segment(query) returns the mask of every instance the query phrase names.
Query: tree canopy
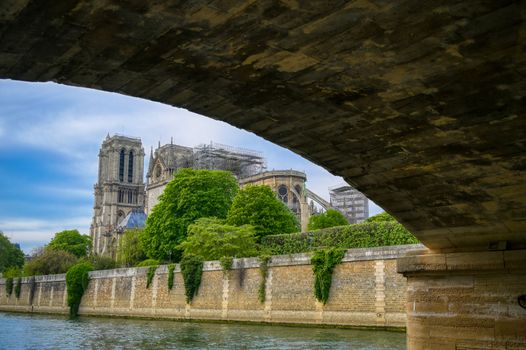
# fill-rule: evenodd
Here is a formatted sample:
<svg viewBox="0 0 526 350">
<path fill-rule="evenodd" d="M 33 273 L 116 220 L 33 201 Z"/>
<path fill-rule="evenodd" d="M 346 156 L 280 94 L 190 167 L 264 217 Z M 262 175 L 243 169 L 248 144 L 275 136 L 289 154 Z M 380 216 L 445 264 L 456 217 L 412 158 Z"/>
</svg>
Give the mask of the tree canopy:
<svg viewBox="0 0 526 350">
<path fill-rule="evenodd" d="M 349 223 L 343 214 L 337 210 L 333 209 L 329 209 L 325 212 L 320 214 L 314 215 L 309 218 L 308 229 L 313 230 L 326 228 L 345 225 L 348 225 Z"/>
<path fill-rule="evenodd" d="M 291 233 L 299 230 L 299 226 L 296 218 L 292 212 L 279 200 L 269 186 L 265 185 L 255 185 L 253 186 L 248 186 L 240 190 L 235 198 L 228 214 L 226 223 L 232 225 L 239 226 L 247 224 L 254 226 L 256 232 L 256 236 L 258 241 L 266 235 L 275 234 Z"/>
<path fill-rule="evenodd" d="M 142 247 L 139 237 L 143 230 L 141 229 L 131 229 L 125 231 L 120 240 L 117 252 L 117 259 L 118 263 L 122 265 L 127 267 L 134 266 L 146 258 L 146 256 Z"/>
<path fill-rule="evenodd" d="M 197 219 L 204 217 L 212 217 L 225 218 L 238 190 L 237 180 L 231 173 L 224 171 L 208 170 L 182 169 L 175 174 L 173 179 L 166 187 L 157 204 L 153 209 L 146 222 L 146 226 L 143 232 L 139 237 L 144 250 L 148 257 L 163 260 L 171 259 L 177 262 L 180 258 L 180 250 L 176 247 L 187 237 L 187 227 Z"/>
<path fill-rule="evenodd" d="M 74 255 L 79 258 L 87 256 L 90 250 L 91 246 L 91 238 L 86 235 L 82 235 L 76 230 L 66 230 L 56 233 L 54 237 L 47 246 L 48 249 L 56 250 L 60 250 L 68 252 Z"/>
<path fill-rule="evenodd" d="M 241 257 L 256 256 L 258 252 L 254 227 L 250 225 L 234 226 L 225 224 L 224 221 L 216 218 L 201 218 L 188 227 L 188 237 L 180 246 L 184 255 L 192 254 L 200 257 L 204 260 L 218 260 L 223 257 Z"/>
<path fill-rule="evenodd" d="M 24 274 L 27 276 L 37 275 L 58 274 L 67 272 L 69 268 L 75 264 L 78 260 L 76 256 L 69 252 L 53 249 L 39 249 L 33 254 L 31 258 L 24 266 Z"/>
<path fill-rule="evenodd" d="M 21 250 L 17 245 L 11 243 L 7 236 L 4 235 L 2 231 L 0 231 L 0 272 L 4 272 L 7 268 L 17 268 L 21 267 L 24 263 L 24 254 Z"/>
</svg>

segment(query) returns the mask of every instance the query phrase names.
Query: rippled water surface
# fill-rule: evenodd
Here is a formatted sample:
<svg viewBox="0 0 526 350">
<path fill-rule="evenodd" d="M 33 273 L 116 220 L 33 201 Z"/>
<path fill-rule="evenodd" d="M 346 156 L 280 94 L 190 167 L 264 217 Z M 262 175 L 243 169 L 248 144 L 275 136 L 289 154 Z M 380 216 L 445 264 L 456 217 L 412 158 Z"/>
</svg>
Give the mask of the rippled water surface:
<svg viewBox="0 0 526 350">
<path fill-rule="evenodd" d="M 98 318 L 82 317 L 76 320 L 69 320 L 65 317 L 0 313 L 0 349 L 166 349 L 369 349 L 405 349 L 405 334 L 392 332 L 319 328 L 309 328 L 274 326 L 206 323 Z"/>
</svg>

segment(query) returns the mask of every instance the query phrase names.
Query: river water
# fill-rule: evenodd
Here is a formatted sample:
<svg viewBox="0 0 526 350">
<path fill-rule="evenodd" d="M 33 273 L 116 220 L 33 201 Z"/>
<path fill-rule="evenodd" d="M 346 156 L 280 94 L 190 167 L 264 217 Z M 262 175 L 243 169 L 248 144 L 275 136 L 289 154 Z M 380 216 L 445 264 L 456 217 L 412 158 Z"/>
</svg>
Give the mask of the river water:
<svg viewBox="0 0 526 350">
<path fill-rule="evenodd" d="M 138 320 L 111 318 L 82 317 L 76 320 L 69 320 L 65 317 L 40 315 L 0 313 L 0 349 L 150 349 L 154 350 L 169 349 L 357 349 L 364 350 L 405 349 L 405 333 L 379 331 L 274 326 L 258 325 L 185 322 L 150 320 Z"/>
</svg>

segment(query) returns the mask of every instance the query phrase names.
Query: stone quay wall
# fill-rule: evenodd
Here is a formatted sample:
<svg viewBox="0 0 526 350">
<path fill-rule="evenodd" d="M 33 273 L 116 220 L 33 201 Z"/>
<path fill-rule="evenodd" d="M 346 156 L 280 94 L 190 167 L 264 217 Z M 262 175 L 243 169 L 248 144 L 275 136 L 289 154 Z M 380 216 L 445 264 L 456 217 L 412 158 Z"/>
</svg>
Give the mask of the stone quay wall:
<svg viewBox="0 0 526 350">
<path fill-rule="evenodd" d="M 269 263 L 265 294 L 267 299 L 262 304 L 258 299 L 258 292 L 261 280 L 258 258 L 235 259 L 232 270 L 224 273 L 218 261 L 205 262 L 199 292 L 190 305 L 185 302 L 183 279 L 178 264 L 174 271 L 174 284 L 172 290 L 167 289 L 168 268 L 165 264 L 158 267 L 150 287 L 146 288 L 148 268 L 124 268 L 91 272 L 89 284 L 83 297 L 79 311 L 80 315 L 116 316 L 178 319 L 238 321 L 276 323 L 308 324 L 390 328 L 404 328 L 406 324 L 406 278 L 396 272 L 396 259 L 415 249 L 421 249 L 422 245 L 408 245 L 387 247 L 348 250 L 342 262 L 334 270 L 330 297 L 326 305 L 317 302 L 313 294 L 314 277 L 309 254 L 273 256 Z M 34 277 L 34 283 L 29 276 L 22 279 L 22 286 L 19 299 L 14 292 L 8 298 L 5 289 L 5 279 L 0 279 L 0 311 L 7 311 L 68 314 L 65 274 Z"/>
</svg>

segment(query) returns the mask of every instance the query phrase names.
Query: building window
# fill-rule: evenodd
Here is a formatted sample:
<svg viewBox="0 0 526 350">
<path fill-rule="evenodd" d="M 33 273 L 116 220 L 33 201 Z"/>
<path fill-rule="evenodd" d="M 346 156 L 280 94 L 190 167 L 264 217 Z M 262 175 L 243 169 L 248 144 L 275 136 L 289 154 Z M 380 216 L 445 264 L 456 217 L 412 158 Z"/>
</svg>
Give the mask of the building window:
<svg viewBox="0 0 526 350">
<path fill-rule="evenodd" d="M 278 196 L 284 203 L 288 203 L 288 190 L 286 186 L 284 185 L 280 185 L 278 188 Z"/>
<path fill-rule="evenodd" d="M 119 181 L 122 182 L 124 181 L 124 175 L 125 157 L 125 151 L 123 150 L 120 151 L 119 170 Z"/>
<path fill-rule="evenodd" d="M 128 173 L 128 181 L 130 184 L 133 180 L 133 165 L 134 155 L 133 151 L 130 151 L 129 156 Z"/>
</svg>

